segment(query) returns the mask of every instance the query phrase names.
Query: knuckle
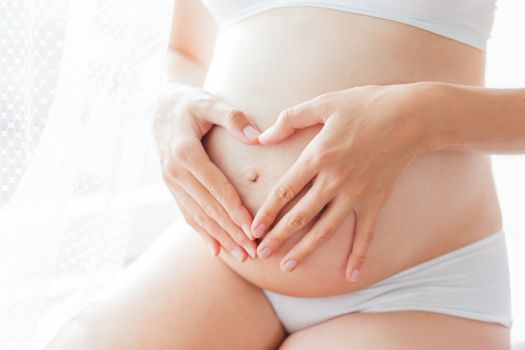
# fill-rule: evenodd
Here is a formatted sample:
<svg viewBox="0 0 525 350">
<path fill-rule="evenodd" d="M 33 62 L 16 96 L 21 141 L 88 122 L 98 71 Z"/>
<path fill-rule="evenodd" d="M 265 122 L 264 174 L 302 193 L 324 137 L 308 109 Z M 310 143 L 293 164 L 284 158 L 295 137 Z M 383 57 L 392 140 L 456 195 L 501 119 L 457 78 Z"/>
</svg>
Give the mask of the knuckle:
<svg viewBox="0 0 525 350">
<path fill-rule="evenodd" d="M 284 185 L 280 185 L 277 191 L 277 199 L 281 202 L 287 202 L 290 200 L 294 197 L 294 195 L 292 191 L 288 186 Z"/>
<path fill-rule="evenodd" d="M 230 109 L 225 113 L 225 118 L 227 123 L 232 125 L 236 125 L 244 121 L 244 114 L 240 111 L 236 109 Z"/>
<path fill-rule="evenodd" d="M 314 170 L 318 172 L 322 170 L 326 165 L 327 159 L 327 151 L 324 150 L 316 147 L 311 149 L 309 153 L 306 157 L 307 164 Z"/>
<path fill-rule="evenodd" d="M 287 224 L 288 226 L 294 229 L 301 229 L 306 223 L 306 218 L 304 214 L 297 214 L 293 216 L 292 216 L 288 219 Z"/>
<path fill-rule="evenodd" d="M 217 200 L 220 202 L 223 200 L 223 194 L 219 187 L 211 186 L 208 189 L 209 193 Z"/>
<path fill-rule="evenodd" d="M 326 123 L 326 117 L 332 113 L 333 111 L 332 103 L 334 98 L 338 95 L 337 94 L 333 92 L 328 92 L 321 95 L 320 95 L 313 100 L 312 101 L 312 105 L 315 110 L 316 110 L 317 114 L 323 116 L 323 119 Z"/>
<path fill-rule="evenodd" d="M 189 107 L 187 107 L 191 110 L 195 110 L 202 111 L 210 109 L 213 103 L 213 99 L 209 98 L 211 97 L 204 93 L 200 93 L 193 95 L 189 103 Z"/>
<path fill-rule="evenodd" d="M 230 235 L 232 239 L 236 242 L 240 243 L 243 242 L 245 237 L 244 234 L 240 233 L 240 232 L 236 230 L 232 232 L 231 231 Z"/>
<path fill-rule="evenodd" d="M 197 226 L 201 227 L 205 227 L 207 222 L 206 218 L 202 215 L 197 213 L 194 213 L 192 216 L 192 220 L 196 225 Z"/>
<path fill-rule="evenodd" d="M 324 179 L 322 184 L 323 192 L 325 192 L 332 193 L 337 192 L 341 189 L 342 181 L 338 178 L 334 176 L 332 176 L 332 177 Z"/>
<path fill-rule="evenodd" d="M 362 192 L 362 188 L 357 182 L 352 184 L 349 189 L 347 187 L 343 193 L 341 193 L 342 201 L 344 203 L 352 203 L 355 199 L 359 197 Z"/>
<path fill-rule="evenodd" d="M 240 203 L 235 203 L 232 210 L 225 209 L 228 215 L 234 223 L 240 224 L 245 217 L 244 212 L 244 206 L 239 202 Z"/>
<path fill-rule="evenodd" d="M 284 240 L 280 237 L 276 235 L 270 235 L 272 236 L 267 236 L 265 240 L 267 240 L 269 246 L 276 247 L 281 245 L 283 241 Z"/>
<path fill-rule="evenodd" d="M 221 185 L 222 192 L 222 196 L 221 194 L 223 200 L 229 203 L 231 203 L 235 206 L 241 205 L 240 198 L 236 195 L 236 191 L 234 187 L 230 182 L 227 182 Z"/>
<path fill-rule="evenodd" d="M 279 121 L 285 124 L 289 123 L 291 118 L 295 111 L 295 108 L 293 107 L 289 107 L 291 108 L 286 109 L 280 113 L 280 114 L 278 118 L 279 119 L 281 120 Z"/>
<path fill-rule="evenodd" d="M 310 155 L 306 157 L 306 162 L 313 171 L 319 172 L 322 168 L 322 164 L 319 158 L 314 154 L 310 154 Z"/>
<path fill-rule="evenodd" d="M 359 264 L 363 264 L 366 259 L 366 252 L 359 252 L 352 256 L 352 259 L 358 263 Z"/>
<path fill-rule="evenodd" d="M 186 139 L 176 142 L 176 143 L 173 148 L 173 154 L 176 158 L 177 159 L 183 161 L 187 161 L 190 159 L 191 155 L 193 149 L 196 145 L 195 141 L 199 141 L 198 140 L 192 139 Z"/>
<path fill-rule="evenodd" d="M 232 203 L 236 206 L 241 204 L 240 202 L 240 198 L 236 195 L 236 191 L 233 185 L 228 181 L 223 182 L 225 183 L 215 184 L 209 187 L 209 191 L 212 196 L 222 203 Z"/>
<path fill-rule="evenodd" d="M 318 231 L 317 230 L 314 237 L 316 242 L 323 243 L 331 239 L 335 235 L 335 231 L 333 228 L 329 227 L 328 227 Z"/>
<path fill-rule="evenodd" d="M 203 208 L 205 212 L 208 216 L 212 217 L 217 216 L 215 215 L 219 213 L 219 208 L 217 204 L 215 203 L 206 203 Z"/>
<path fill-rule="evenodd" d="M 172 158 L 171 158 L 165 163 L 165 167 L 163 169 L 163 176 L 168 177 L 164 179 L 167 180 L 173 178 L 177 178 L 181 175 L 182 171 L 182 169 L 179 162 L 176 160 Z"/>
<path fill-rule="evenodd" d="M 343 206 L 341 207 L 349 210 L 353 209 L 355 205 L 354 200 L 355 197 L 346 192 L 341 192 L 338 197 L 338 205 Z"/>
<path fill-rule="evenodd" d="M 318 162 L 323 165 L 329 163 L 332 157 L 332 152 L 329 150 L 321 146 L 319 150 L 317 152 L 316 157 Z"/>
</svg>

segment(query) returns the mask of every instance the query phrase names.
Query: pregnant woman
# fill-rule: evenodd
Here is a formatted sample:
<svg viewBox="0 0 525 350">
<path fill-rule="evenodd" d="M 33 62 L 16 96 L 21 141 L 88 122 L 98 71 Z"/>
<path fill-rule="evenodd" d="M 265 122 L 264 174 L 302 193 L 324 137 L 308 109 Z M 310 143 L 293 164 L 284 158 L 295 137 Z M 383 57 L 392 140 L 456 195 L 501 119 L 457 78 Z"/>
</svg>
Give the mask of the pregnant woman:
<svg viewBox="0 0 525 350">
<path fill-rule="evenodd" d="M 154 131 L 159 148 L 164 179 L 184 215 L 138 259 L 118 282 L 82 310 L 49 345 L 50 349 L 508 349 L 511 323 L 508 268 L 502 219 L 491 170 L 490 153 L 525 153 L 525 89 L 483 89 L 486 41 L 492 28 L 495 0 L 395 1 L 329 0 L 178 0 L 175 4 L 169 54 L 169 79 L 161 99 Z"/>
</svg>

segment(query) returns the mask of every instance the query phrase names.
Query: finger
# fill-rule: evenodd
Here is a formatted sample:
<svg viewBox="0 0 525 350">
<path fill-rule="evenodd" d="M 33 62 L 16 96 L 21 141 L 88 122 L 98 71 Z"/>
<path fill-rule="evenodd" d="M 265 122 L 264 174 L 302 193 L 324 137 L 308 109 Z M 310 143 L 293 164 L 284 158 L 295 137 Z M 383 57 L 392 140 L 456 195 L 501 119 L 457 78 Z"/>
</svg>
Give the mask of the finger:
<svg viewBox="0 0 525 350">
<path fill-rule="evenodd" d="M 201 237 L 207 245 L 211 255 L 214 257 L 220 253 L 221 246 L 219 242 L 213 237 L 200 227 L 196 226 L 192 227 L 196 232 L 198 232 Z M 191 222 L 191 217 L 187 210 L 177 197 L 173 196 L 176 202 L 180 212 L 184 219 L 187 224 L 190 220 Z M 174 193 L 170 188 L 170 192 Z"/>
<path fill-rule="evenodd" d="M 245 250 L 243 249 L 234 241 L 232 239 L 228 233 L 223 230 L 216 222 L 210 219 L 205 219 L 201 226 L 212 236 L 219 241 L 224 248 L 234 257 L 241 262 L 244 262 L 248 256 Z M 206 215 L 203 212 L 199 215 Z"/>
<path fill-rule="evenodd" d="M 352 212 L 352 206 L 349 202 L 345 202 L 336 198 L 328 204 L 322 212 L 320 216 L 308 232 L 283 258 L 280 263 L 281 269 L 286 272 L 291 272 L 299 264 L 307 258 L 315 250 L 324 243 L 332 238 L 343 223 Z"/>
<path fill-rule="evenodd" d="M 253 259 L 255 257 L 256 243 L 248 239 L 241 229 L 233 222 L 224 209 L 200 182 L 197 181 L 190 173 L 186 171 L 175 180 L 192 198 L 204 211 L 207 215 L 223 228 L 231 236 L 235 242 L 244 247 L 244 248 Z"/>
<path fill-rule="evenodd" d="M 259 257 L 265 259 L 280 248 L 284 242 L 297 233 L 301 229 L 305 227 L 323 208 L 333 197 L 334 192 L 333 189 L 327 189 L 326 182 L 317 179 L 311 187 L 306 193 L 293 207 L 290 211 L 286 213 L 270 231 L 266 234 L 264 238 L 259 244 L 257 249 Z"/>
<path fill-rule="evenodd" d="M 258 137 L 261 133 L 259 129 L 252 123 L 243 111 L 239 110 L 216 98 L 212 97 L 208 97 L 205 103 L 197 103 L 192 109 L 192 113 L 215 124 L 222 126 L 237 139 L 244 143 L 251 144 L 258 144 Z"/>
<path fill-rule="evenodd" d="M 294 198 L 315 175 L 315 166 L 308 155 L 310 153 L 303 151 L 296 162 L 292 166 L 280 179 L 274 186 L 257 212 L 252 222 L 251 229 L 254 236 L 258 238 L 262 237 L 271 225 L 283 207 Z"/>
<path fill-rule="evenodd" d="M 212 219 L 208 217 L 192 198 L 174 181 L 170 181 L 168 188 L 172 193 L 182 204 L 188 214 L 185 218 L 187 223 L 198 232 L 199 230 L 203 230 L 220 243 L 223 248 L 240 261 L 244 261 L 247 256 L 246 252 L 218 225 Z"/>
<path fill-rule="evenodd" d="M 273 125 L 261 134 L 258 139 L 261 144 L 269 144 L 279 142 L 292 134 L 298 129 L 300 129 L 315 125 L 324 123 L 328 115 L 324 96 L 320 96 L 318 97 L 304 102 L 284 110 L 280 113 Z"/>
<path fill-rule="evenodd" d="M 210 160 L 199 139 L 189 139 L 183 144 L 176 147 L 175 159 L 170 161 L 175 162 L 180 161 L 193 176 L 198 179 L 209 192 L 224 208 L 234 222 L 243 229 L 248 238 L 252 239 L 250 227 L 251 225 L 251 216 L 248 210 L 242 204 L 240 197 L 234 187 L 219 168 Z M 176 168 L 176 165 L 169 168 Z"/>
<path fill-rule="evenodd" d="M 207 245 L 208 249 L 213 257 L 217 256 L 220 252 L 221 247 L 219 242 L 200 227 L 192 227 L 194 230 L 198 232 L 200 237 L 204 240 Z M 188 221 L 189 215 L 184 207 L 176 200 L 180 211 L 182 215 L 186 222 Z"/>
<path fill-rule="evenodd" d="M 202 229 L 198 228 L 197 231 L 202 239 L 204 240 L 207 246 L 210 253 L 213 257 L 216 257 L 220 252 L 220 244 L 216 239 L 212 237 L 206 232 Z"/>
<path fill-rule="evenodd" d="M 345 276 L 348 281 L 352 282 L 356 282 L 358 279 L 367 255 L 369 246 L 372 240 L 375 227 L 384 201 L 376 199 L 371 199 L 366 202 L 356 206 L 356 223 L 352 246 L 346 267 Z"/>
</svg>

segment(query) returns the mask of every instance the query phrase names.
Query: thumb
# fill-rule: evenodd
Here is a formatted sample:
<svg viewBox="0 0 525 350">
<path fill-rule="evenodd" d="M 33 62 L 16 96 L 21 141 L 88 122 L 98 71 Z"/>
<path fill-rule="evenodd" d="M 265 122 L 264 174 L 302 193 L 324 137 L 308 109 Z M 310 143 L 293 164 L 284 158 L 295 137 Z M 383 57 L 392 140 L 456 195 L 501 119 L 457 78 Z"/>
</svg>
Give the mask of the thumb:
<svg viewBox="0 0 525 350">
<path fill-rule="evenodd" d="M 261 144 L 267 144 L 279 142 L 291 135 L 297 130 L 324 123 L 324 119 L 319 108 L 317 108 L 317 103 L 311 103 L 314 101 L 308 101 L 282 111 L 273 125 L 261 134 L 258 139 Z"/>
<path fill-rule="evenodd" d="M 244 112 L 229 105 L 221 101 L 216 100 L 213 105 L 210 117 L 209 119 L 215 124 L 222 126 L 233 136 L 240 141 L 247 144 L 258 144 L 258 137 L 261 133 L 253 124 L 249 119 Z"/>
</svg>

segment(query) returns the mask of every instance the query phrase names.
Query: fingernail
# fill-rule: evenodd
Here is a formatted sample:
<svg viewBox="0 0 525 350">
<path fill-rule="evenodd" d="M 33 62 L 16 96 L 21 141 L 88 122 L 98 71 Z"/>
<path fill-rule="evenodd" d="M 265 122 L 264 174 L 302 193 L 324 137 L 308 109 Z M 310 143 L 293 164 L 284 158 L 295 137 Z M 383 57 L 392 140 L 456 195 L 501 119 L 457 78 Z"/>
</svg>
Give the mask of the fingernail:
<svg viewBox="0 0 525 350">
<path fill-rule="evenodd" d="M 283 271 L 290 272 L 296 267 L 297 263 L 294 259 L 289 259 L 283 264 L 283 268 L 285 270 Z"/>
<path fill-rule="evenodd" d="M 260 250 L 259 255 L 260 258 L 265 259 L 269 258 L 272 253 L 272 251 L 269 247 L 265 247 Z"/>
<path fill-rule="evenodd" d="M 249 239 L 253 241 L 255 238 L 252 234 L 250 229 L 250 225 L 245 223 L 243 224 L 242 225 L 242 229 L 243 231 Z"/>
<path fill-rule="evenodd" d="M 245 249 L 252 258 L 255 258 L 256 254 L 255 250 L 251 245 L 248 244 L 244 245 L 244 247 Z"/>
<path fill-rule="evenodd" d="M 237 259 L 242 262 L 244 258 L 244 255 L 239 249 L 235 248 L 231 250 L 232 255 Z"/>
<path fill-rule="evenodd" d="M 214 247 L 212 243 L 208 243 L 208 245 L 207 243 L 208 249 L 210 253 L 214 258 L 215 256 L 215 251 Z"/>
<path fill-rule="evenodd" d="M 270 127 L 261 134 L 259 136 L 259 141 L 260 141 L 265 138 L 272 133 L 272 132 L 274 128 L 273 124 L 271 127 Z"/>
<path fill-rule="evenodd" d="M 257 238 L 261 238 L 265 231 L 265 225 L 261 223 L 254 228 L 253 235 Z"/>
<path fill-rule="evenodd" d="M 260 132 L 250 125 L 246 125 L 242 130 L 243 133 L 248 139 L 253 140 L 257 140 L 259 135 L 260 135 Z"/>
<path fill-rule="evenodd" d="M 358 280 L 359 274 L 359 269 L 353 269 L 348 279 L 348 275 L 347 278 L 350 282 L 356 282 Z"/>
</svg>

